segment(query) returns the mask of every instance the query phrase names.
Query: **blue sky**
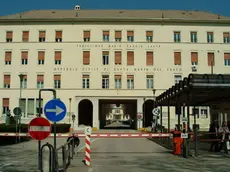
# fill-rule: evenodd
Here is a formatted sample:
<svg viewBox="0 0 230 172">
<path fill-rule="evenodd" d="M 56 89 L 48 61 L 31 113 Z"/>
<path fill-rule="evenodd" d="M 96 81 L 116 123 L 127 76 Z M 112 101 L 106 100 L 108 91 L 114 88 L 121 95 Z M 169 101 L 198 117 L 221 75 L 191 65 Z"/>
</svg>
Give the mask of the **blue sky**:
<svg viewBox="0 0 230 172">
<path fill-rule="evenodd" d="M 80 4 L 82 9 L 164 9 L 185 10 L 196 10 L 207 11 L 226 16 L 230 16 L 230 12 L 229 8 L 230 4 L 230 0 L 172 0 L 19 0 L 1 0 L 0 11 L 0 16 L 12 14 L 31 10 L 36 9 L 73 9 L 75 4 Z"/>
</svg>

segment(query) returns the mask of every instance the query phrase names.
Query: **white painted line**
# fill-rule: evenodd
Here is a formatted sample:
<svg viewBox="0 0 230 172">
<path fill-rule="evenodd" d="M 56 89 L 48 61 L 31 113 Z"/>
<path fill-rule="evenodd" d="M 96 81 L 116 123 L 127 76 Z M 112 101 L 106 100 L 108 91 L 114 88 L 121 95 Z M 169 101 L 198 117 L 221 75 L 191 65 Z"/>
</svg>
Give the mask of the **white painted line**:
<svg viewBox="0 0 230 172">
<path fill-rule="evenodd" d="M 85 148 L 86 146 L 86 145 L 82 147 L 77 150 L 77 152 L 79 152 Z M 92 143 L 100 138 L 97 138 L 91 141 L 91 143 Z"/>
<path fill-rule="evenodd" d="M 128 134 L 121 134 L 121 136 L 128 136 Z"/>
<path fill-rule="evenodd" d="M 30 126 L 30 131 L 35 131 L 46 132 L 50 132 L 50 127 L 46 126 Z"/>
<path fill-rule="evenodd" d="M 99 136 L 107 136 L 107 134 L 99 134 Z"/>
<path fill-rule="evenodd" d="M 118 134 L 110 134 L 110 136 L 118 136 Z"/>
<path fill-rule="evenodd" d="M 131 134 L 131 136 L 139 136 L 139 134 Z"/>
<path fill-rule="evenodd" d="M 143 138 L 144 137 L 146 136 L 147 137 L 150 135 L 148 134 L 142 134 Z"/>
</svg>

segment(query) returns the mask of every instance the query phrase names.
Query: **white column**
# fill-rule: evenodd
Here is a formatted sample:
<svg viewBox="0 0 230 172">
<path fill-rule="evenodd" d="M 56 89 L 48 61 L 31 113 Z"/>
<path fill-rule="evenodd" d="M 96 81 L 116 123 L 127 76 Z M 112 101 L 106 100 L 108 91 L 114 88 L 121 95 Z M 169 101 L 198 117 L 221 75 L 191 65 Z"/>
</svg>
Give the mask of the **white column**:
<svg viewBox="0 0 230 172">
<path fill-rule="evenodd" d="M 142 113 L 144 116 L 143 111 L 143 107 L 144 99 L 142 98 L 138 98 L 137 101 L 137 116 L 138 114 L 138 113 Z M 137 119 L 137 128 L 143 128 L 143 120 L 139 121 Z"/>
<path fill-rule="evenodd" d="M 91 99 L 93 106 L 93 127 L 97 127 L 95 128 L 99 129 L 99 103 L 98 98 L 93 98 L 95 99 Z"/>
</svg>

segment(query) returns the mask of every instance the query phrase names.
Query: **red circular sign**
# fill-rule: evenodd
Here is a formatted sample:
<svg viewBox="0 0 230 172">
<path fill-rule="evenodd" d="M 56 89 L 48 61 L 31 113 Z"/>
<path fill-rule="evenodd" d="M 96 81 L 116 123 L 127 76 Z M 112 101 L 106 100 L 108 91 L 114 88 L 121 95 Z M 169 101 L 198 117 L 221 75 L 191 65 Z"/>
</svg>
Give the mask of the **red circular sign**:
<svg viewBox="0 0 230 172">
<path fill-rule="evenodd" d="M 138 116 L 138 119 L 142 119 L 142 115 L 140 113 Z"/>
<path fill-rule="evenodd" d="M 49 121 L 45 118 L 41 117 L 37 117 L 30 121 L 29 125 L 28 126 L 28 131 L 31 137 L 36 140 L 40 141 L 45 139 L 50 136 L 51 130 L 51 125 Z"/>
</svg>

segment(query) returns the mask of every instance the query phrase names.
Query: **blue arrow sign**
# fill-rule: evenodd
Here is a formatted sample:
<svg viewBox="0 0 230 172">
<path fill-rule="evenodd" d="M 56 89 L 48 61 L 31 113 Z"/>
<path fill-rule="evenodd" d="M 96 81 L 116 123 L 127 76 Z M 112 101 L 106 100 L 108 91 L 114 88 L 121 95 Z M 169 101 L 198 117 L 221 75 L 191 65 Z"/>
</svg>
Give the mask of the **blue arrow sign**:
<svg viewBox="0 0 230 172">
<path fill-rule="evenodd" d="M 64 119 L 64 118 L 66 114 L 66 108 L 65 104 L 61 101 L 57 99 L 53 99 L 46 103 L 45 108 L 44 106 L 44 111 L 45 115 L 47 118 L 49 120 L 53 122 L 58 122 Z"/>
</svg>

